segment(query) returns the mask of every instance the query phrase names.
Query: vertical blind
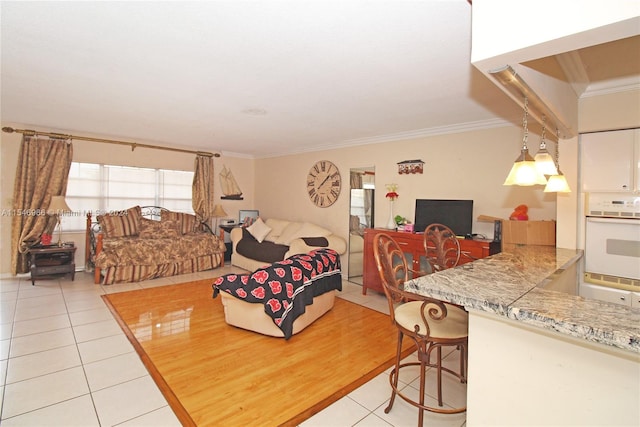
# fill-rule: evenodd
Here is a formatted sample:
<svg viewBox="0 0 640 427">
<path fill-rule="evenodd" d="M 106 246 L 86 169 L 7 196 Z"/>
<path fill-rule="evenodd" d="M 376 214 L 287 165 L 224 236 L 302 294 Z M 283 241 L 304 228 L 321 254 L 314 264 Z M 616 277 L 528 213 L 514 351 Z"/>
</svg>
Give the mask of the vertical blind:
<svg viewBox="0 0 640 427">
<path fill-rule="evenodd" d="M 85 230 L 86 213 L 91 211 L 94 217 L 100 213 L 127 209 L 135 205 L 146 206 L 161 206 L 174 211 L 193 213 L 191 201 L 192 197 L 192 190 L 193 172 L 161 169 L 129 167 L 99 164 L 73 162 L 69 174 L 66 199 L 67 203 L 72 210 L 72 214 L 63 216 L 62 225 L 65 230 L 72 231 Z"/>
</svg>

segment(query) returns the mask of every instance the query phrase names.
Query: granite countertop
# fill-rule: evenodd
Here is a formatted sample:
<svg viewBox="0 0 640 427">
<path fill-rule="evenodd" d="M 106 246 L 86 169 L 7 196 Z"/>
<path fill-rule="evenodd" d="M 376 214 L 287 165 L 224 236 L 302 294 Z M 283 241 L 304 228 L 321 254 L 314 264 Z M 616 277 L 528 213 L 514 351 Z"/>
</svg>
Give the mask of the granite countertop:
<svg viewBox="0 0 640 427">
<path fill-rule="evenodd" d="M 479 310 L 566 335 L 635 352 L 640 353 L 640 310 L 616 304 L 593 300 L 545 288 L 564 270 L 579 261 L 583 254 L 582 250 L 566 249 L 547 246 L 505 245 L 501 253 L 437 273 L 416 278 L 405 283 L 405 290 L 463 306 L 468 310 Z"/>
</svg>

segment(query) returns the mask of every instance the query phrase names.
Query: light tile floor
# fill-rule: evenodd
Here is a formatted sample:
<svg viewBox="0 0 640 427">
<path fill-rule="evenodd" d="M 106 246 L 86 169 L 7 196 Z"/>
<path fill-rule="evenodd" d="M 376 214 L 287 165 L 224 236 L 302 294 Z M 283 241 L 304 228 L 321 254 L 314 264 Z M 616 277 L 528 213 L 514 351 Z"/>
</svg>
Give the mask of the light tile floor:
<svg viewBox="0 0 640 427">
<path fill-rule="evenodd" d="M 73 282 L 65 278 L 37 281 L 33 287 L 28 276 L 0 279 L 0 424 L 7 426 L 176 426 L 180 424 L 124 334 L 100 297 L 101 294 L 181 283 L 192 280 L 212 277 L 241 270 L 228 266 L 216 270 L 137 283 L 106 286 L 95 285 L 91 274 L 78 272 Z M 389 414 L 384 413 L 390 394 L 387 371 L 302 423 L 300 427 L 329 426 L 413 426 L 417 424 L 417 410 L 398 398 Z M 344 281 L 340 297 L 385 313 L 389 311 L 385 298 L 373 292 L 363 297 L 361 286 Z M 425 413 L 425 425 L 459 427 L 465 425 L 466 414 L 444 415 Z M 466 386 L 452 381 L 445 383 L 445 404 L 458 405 L 466 399 Z M 400 378 L 409 394 L 417 395 L 417 370 Z M 458 352 L 451 352 L 445 361 L 457 367 Z M 433 390 L 429 388 L 426 395 L 433 395 Z"/>
</svg>

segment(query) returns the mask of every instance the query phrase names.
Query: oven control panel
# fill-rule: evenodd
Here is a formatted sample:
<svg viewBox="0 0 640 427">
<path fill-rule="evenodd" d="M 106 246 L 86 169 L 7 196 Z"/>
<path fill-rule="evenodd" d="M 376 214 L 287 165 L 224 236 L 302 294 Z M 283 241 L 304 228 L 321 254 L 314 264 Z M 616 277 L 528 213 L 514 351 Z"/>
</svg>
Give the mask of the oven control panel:
<svg viewBox="0 0 640 427">
<path fill-rule="evenodd" d="M 636 195 L 625 193 L 588 193 L 586 196 L 586 210 L 585 215 L 593 217 L 608 217 L 621 218 L 640 219 L 640 195 Z"/>
</svg>

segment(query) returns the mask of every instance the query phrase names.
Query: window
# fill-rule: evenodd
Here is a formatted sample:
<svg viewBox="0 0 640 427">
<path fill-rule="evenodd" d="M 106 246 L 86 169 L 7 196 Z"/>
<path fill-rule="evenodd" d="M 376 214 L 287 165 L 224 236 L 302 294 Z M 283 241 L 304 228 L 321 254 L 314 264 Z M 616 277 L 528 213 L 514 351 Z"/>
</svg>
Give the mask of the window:
<svg viewBox="0 0 640 427">
<path fill-rule="evenodd" d="M 86 212 L 92 212 L 94 217 L 99 213 L 126 209 L 136 205 L 145 206 L 161 206 L 174 211 L 193 213 L 192 204 L 192 184 L 194 173 L 189 171 L 183 171 L 119 166 L 72 162 L 69 175 L 66 198 L 67 203 L 72 210 L 72 214 L 62 216 L 62 225 L 65 230 L 74 231 L 84 230 L 86 226 Z"/>
</svg>

